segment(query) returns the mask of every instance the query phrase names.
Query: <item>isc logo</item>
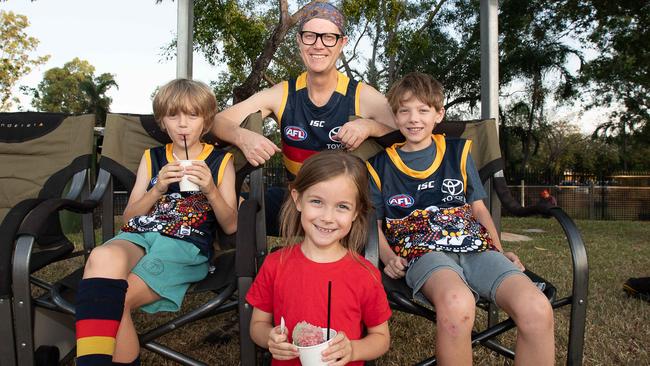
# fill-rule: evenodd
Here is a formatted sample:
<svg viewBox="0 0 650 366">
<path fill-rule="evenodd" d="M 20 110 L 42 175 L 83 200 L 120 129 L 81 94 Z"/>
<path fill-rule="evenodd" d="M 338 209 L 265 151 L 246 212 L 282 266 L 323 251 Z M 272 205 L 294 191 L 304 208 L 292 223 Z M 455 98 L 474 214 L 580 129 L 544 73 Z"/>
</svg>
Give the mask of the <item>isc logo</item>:
<svg viewBox="0 0 650 366">
<path fill-rule="evenodd" d="M 289 126 L 284 129 L 285 136 L 289 139 L 293 141 L 302 141 L 306 139 L 307 135 L 306 131 L 299 127 L 293 126 Z"/>
<path fill-rule="evenodd" d="M 399 194 L 393 196 L 389 198 L 388 203 L 391 206 L 396 206 L 400 207 L 405 208 L 411 207 L 414 203 L 414 199 L 409 195 L 405 194 Z"/>
</svg>

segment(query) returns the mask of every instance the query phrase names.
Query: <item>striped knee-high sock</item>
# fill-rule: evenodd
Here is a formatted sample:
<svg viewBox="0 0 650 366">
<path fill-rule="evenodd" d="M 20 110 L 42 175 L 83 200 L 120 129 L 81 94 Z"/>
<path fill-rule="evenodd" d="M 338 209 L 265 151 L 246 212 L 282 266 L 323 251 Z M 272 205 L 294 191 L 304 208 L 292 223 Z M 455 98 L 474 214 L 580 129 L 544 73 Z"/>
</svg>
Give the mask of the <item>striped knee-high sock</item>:
<svg viewBox="0 0 650 366">
<path fill-rule="evenodd" d="M 140 358 L 139 356 L 133 361 L 128 363 L 124 363 L 114 362 L 113 361 L 112 366 L 140 366 L 141 364 Z"/>
<path fill-rule="evenodd" d="M 123 312 L 125 297 L 128 285 L 127 281 L 103 278 L 89 278 L 81 281 L 78 290 L 76 300 L 76 314 L 77 366 L 112 365 L 112 358 L 115 348 L 115 339 Z"/>
</svg>

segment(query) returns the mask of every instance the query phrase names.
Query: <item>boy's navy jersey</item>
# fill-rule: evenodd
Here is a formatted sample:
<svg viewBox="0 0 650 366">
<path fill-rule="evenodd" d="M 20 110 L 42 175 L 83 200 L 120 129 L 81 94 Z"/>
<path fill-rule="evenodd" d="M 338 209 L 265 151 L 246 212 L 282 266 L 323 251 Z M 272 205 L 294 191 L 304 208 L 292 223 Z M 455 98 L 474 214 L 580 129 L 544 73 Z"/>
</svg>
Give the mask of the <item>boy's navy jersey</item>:
<svg viewBox="0 0 650 366">
<path fill-rule="evenodd" d="M 393 145 L 369 160 L 367 164 L 370 175 L 381 193 L 385 219 L 384 233 L 389 244 L 397 254 L 411 261 L 430 251 L 469 252 L 486 250 L 492 244 L 485 229 L 471 214 L 470 205 L 466 202 L 467 186 L 467 162 L 471 146 L 471 141 L 453 138 L 446 139 L 443 135 L 431 135 L 436 148 L 435 159 L 427 169 L 420 171 L 409 168 L 402 160 L 397 151 L 404 143 Z"/>
<path fill-rule="evenodd" d="M 320 107 L 316 106 L 309 98 L 307 87 L 307 73 L 303 73 L 296 79 L 283 82 L 284 93 L 278 117 L 282 134 L 282 149 L 284 156 L 284 163 L 289 175 L 289 180 L 293 180 L 304 161 L 310 156 L 320 151 L 338 149 L 344 146 L 333 137 L 339 132 L 342 125 L 348 122 L 350 116 L 359 115 L 359 94 L 362 83 L 352 80 L 343 74 L 338 72 L 338 81 L 336 89 L 326 104 Z"/>
<path fill-rule="evenodd" d="M 194 244 L 210 259 L 213 249 L 213 243 L 218 223 L 213 210 L 204 194 L 200 191 L 188 192 L 181 192 L 178 183 L 171 183 L 165 195 L 161 196 L 147 215 L 136 216 L 132 218 L 123 226 L 122 231 L 129 232 L 158 232 L 163 235 L 181 239 Z M 144 156 L 147 164 L 150 180 L 147 190 L 152 189 L 157 182 L 159 172 L 167 163 L 175 161 L 172 151 L 172 143 L 165 146 L 156 147 L 145 151 Z M 204 144 L 202 153 L 195 160 L 203 160 L 209 168 L 217 187 L 220 185 L 228 161 L 233 155 L 208 144 Z"/>
</svg>

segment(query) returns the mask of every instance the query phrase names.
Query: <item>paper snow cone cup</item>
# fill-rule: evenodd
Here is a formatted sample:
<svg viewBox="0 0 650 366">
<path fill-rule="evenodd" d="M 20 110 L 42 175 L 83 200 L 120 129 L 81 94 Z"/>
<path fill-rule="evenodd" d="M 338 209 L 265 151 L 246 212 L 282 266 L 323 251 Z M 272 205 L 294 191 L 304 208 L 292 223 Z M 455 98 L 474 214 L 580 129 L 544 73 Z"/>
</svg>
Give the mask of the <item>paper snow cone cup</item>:
<svg viewBox="0 0 650 366">
<path fill-rule="evenodd" d="M 330 338 L 322 343 L 317 345 L 309 346 L 305 347 L 297 346 L 299 351 L 299 358 L 302 366 L 325 366 L 328 364 L 322 361 L 322 352 L 329 347 L 328 343 L 337 335 L 337 331 L 330 329 Z M 323 339 L 327 339 L 327 328 L 322 328 L 323 335 Z"/>
<path fill-rule="evenodd" d="M 200 189 L 198 185 L 188 180 L 188 175 L 184 175 L 179 183 L 180 191 L 182 192 L 195 191 L 199 191 Z M 182 167 L 192 166 L 191 165 L 194 160 L 179 160 L 181 168 Z"/>
</svg>

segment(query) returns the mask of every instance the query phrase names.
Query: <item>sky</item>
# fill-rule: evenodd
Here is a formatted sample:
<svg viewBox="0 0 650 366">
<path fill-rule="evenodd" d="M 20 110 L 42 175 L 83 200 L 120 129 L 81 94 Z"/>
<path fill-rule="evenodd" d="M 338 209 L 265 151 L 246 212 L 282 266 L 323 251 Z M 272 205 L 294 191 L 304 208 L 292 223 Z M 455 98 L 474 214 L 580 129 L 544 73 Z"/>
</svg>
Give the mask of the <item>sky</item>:
<svg viewBox="0 0 650 366">
<path fill-rule="evenodd" d="M 49 61 L 18 81 L 18 85 L 36 87 L 41 80 L 44 72 L 50 68 L 62 66 L 76 57 L 87 61 L 95 67 L 95 76 L 107 72 L 114 75 L 120 89 L 112 88 L 107 94 L 113 99 L 111 113 L 152 114 L 151 96 L 157 87 L 174 78 L 176 73 L 176 59 L 165 60 L 161 50 L 176 37 L 177 1 L 167 0 L 157 5 L 154 0 L 12 0 L 0 2 L 0 9 L 26 15 L 31 23 L 26 30 L 27 34 L 38 39 L 40 43 L 33 56 L 51 55 Z M 551 119 L 565 119 L 573 121 L 584 133 L 590 133 L 605 117 L 605 110 L 598 109 L 579 114 L 579 107 L 548 108 L 547 113 Z M 220 70 L 219 66 L 211 66 L 200 54 L 195 52 L 193 64 L 193 78 L 208 83 L 216 78 Z M 30 98 L 21 95 L 17 88 L 14 94 L 19 96 L 24 110 L 31 109 Z"/>
<path fill-rule="evenodd" d="M 42 80 L 43 74 L 48 69 L 61 66 L 76 57 L 87 61 L 94 66 L 96 76 L 106 72 L 113 74 L 120 89 L 113 88 L 107 93 L 112 99 L 111 112 L 147 114 L 152 113 L 151 96 L 157 87 L 174 78 L 176 74 L 176 59 L 164 60 L 161 50 L 176 37 L 177 1 L 167 0 L 157 5 L 154 0 L 40 0 L 34 1 L 22 0 L 0 1 L 0 9 L 28 16 L 30 24 L 25 33 L 41 41 L 33 56 L 50 55 L 49 62 L 34 69 L 31 73 L 20 80 L 17 84 L 35 87 Z M 194 53 L 193 78 L 206 82 L 215 79 L 219 69 L 208 64 L 201 55 Z M 30 109 L 29 97 L 20 97 L 24 109 Z"/>
</svg>

